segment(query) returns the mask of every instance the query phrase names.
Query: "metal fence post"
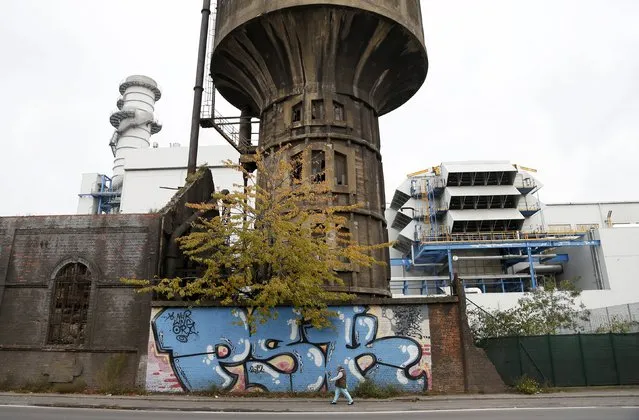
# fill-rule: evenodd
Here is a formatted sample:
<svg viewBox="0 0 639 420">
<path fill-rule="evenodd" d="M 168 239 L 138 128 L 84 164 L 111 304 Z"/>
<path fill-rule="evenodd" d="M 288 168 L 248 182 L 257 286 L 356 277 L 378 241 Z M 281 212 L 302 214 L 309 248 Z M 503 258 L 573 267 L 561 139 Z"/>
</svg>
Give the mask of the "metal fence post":
<svg viewBox="0 0 639 420">
<path fill-rule="evenodd" d="M 519 374 L 520 378 L 523 374 L 523 367 L 521 353 L 521 349 L 520 336 L 518 335 L 516 336 L 517 340 L 516 342 L 517 344 L 517 350 L 519 366 L 520 372 L 519 370 Z"/>
<path fill-rule="evenodd" d="M 582 368 L 583 374 L 586 386 L 589 386 L 589 383 L 586 368 L 586 364 L 584 354 L 582 340 L 581 335 L 582 334 L 578 333 L 578 339 L 580 358 L 581 356 Z"/>
<path fill-rule="evenodd" d="M 616 354 L 616 347 L 614 342 L 614 338 L 612 332 L 610 332 L 609 335 L 612 356 L 615 369 L 616 377 L 617 381 L 617 385 L 621 385 L 620 371 L 619 370 Z"/>
<path fill-rule="evenodd" d="M 556 387 L 556 376 L 554 366 L 553 356 L 551 343 L 550 334 L 547 334 L 547 342 L 548 348 L 549 358 L 551 373 L 552 385 Z"/>
</svg>

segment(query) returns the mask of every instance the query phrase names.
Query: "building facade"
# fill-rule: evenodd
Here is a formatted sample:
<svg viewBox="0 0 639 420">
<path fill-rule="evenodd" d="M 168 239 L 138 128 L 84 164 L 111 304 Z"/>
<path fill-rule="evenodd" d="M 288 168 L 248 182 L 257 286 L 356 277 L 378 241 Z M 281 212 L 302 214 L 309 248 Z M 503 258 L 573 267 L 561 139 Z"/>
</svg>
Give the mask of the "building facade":
<svg viewBox="0 0 639 420">
<path fill-rule="evenodd" d="M 639 301 L 639 289 L 633 280 L 633 274 L 639 267 L 639 202 L 541 204 L 536 193 L 542 185 L 533 172 L 504 161 L 443 163 L 426 171 L 410 175 L 395 193 L 387 214 L 390 239 L 398 241 L 391 252 L 392 279 L 391 284 L 394 296 L 426 295 L 448 293 L 448 282 L 455 273 L 463 278 L 473 301 L 486 307 L 499 308 L 512 307 L 523 293 L 550 281 L 554 283 L 570 279 L 582 292 L 581 299 L 588 308 L 630 304 Z"/>
<path fill-rule="evenodd" d="M 147 325 L 150 312 L 150 296 L 140 295 L 121 282 L 121 278 L 152 278 L 156 272 L 159 254 L 160 217 L 156 214 L 143 215 L 9 217 L 0 219 L 0 376 L 6 386 L 28 383 L 71 383 L 80 379 L 90 386 L 95 386 L 108 360 L 114 358 L 124 358 L 120 381 L 124 385 L 133 386 L 145 366 Z"/>
</svg>

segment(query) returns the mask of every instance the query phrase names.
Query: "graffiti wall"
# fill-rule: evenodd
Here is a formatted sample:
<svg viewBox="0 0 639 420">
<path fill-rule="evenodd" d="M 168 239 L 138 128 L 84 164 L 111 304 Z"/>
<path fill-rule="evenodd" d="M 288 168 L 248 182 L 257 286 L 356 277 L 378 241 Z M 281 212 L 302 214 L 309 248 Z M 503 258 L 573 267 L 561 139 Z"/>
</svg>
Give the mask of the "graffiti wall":
<svg viewBox="0 0 639 420">
<path fill-rule="evenodd" d="M 198 307 L 194 308 L 153 308 L 147 367 L 147 390 L 164 392 L 224 389 L 233 392 L 258 391 L 287 392 L 311 392 L 333 389 L 333 383 L 328 381 L 340 365 L 347 369 L 349 388 L 354 388 L 358 382 L 368 378 L 380 385 L 394 385 L 408 391 L 431 390 L 431 346 L 427 305 L 386 305 L 382 306 L 347 306 L 333 307 L 340 315 L 333 319 L 333 327 L 319 330 L 307 325 L 298 325 L 296 313 L 289 308 L 280 308 L 277 319 L 258 326 L 257 331 L 251 335 L 246 322 L 246 310 L 237 308 Z"/>
</svg>

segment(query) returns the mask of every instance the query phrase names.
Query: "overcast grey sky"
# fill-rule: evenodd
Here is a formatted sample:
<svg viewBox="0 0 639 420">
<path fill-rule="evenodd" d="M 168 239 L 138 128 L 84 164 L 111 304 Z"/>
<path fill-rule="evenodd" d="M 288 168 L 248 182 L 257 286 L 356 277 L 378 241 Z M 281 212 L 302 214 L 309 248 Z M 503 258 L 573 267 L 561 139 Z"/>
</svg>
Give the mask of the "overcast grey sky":
<svg viewBox="0 0 639 420">
<path fill-rule="evenodd" d="M 639 0 L 421 0 L 430 67 L 425 85 L 407 104 L 381 119 L 382 145 L 388 201 L 392 192 L 408 173 L 451 160 L 503 159 L 539 170 L 537 176 L 545 185 L 540 195 L 544 202 L 639 200 Z M 159 81 L 164 94 L 156 109 L 165 129 L 152 138 L 163 146 L 175 141 L 187 146 L 200 16 L 201 0 L 111 0 L 99 2 L 80 0 L 3 0 L 0 9 L 0 142 L 0 215 L 75 213 L 82 172 L 111 173 L 113 159 L 108 144 L 113 129 L 107 119 L 116 107 L 119 81 L 130 74 L 145 74 Z M 208 132 L 201 143 L 210 145 L 218 141 Z"/>
</svg>

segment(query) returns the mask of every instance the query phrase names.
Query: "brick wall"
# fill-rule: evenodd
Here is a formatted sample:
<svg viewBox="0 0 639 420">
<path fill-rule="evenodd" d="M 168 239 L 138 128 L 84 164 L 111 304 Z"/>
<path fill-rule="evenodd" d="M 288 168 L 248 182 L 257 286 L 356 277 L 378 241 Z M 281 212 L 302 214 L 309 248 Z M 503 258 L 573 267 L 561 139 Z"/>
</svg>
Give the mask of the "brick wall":
<svg viewBox="0 0 639 420">
<path fill-rule="evenodd" d="M 0 218 L 0 379 L 10 379 L 16 382 L 33 382 L 44 379 L 64 382 L 79 376 L 89 384 L 94 383 L 96 373 L 111 356 L 122 354 L 127 358 L 123 378 L 126 383 L 133 384 L 136 378 L 140 356 L 146 354 L 150 297 L 138 294 L 131 288 L 121 284 L 120 277 L 152 278 L 157 272 L 160 214 L 142 215 L 110 215 L 19 217 Z M 68 262 L 82 262 L 91 272 L 91 289 L 85 340 L 83 344 L 67 346 L 49 345 L 47 341 L 55 273 Z"/>
<path fill-rule="evenodd" d="M 484 350 L 475 346 L 472 335 L 465 316 L 465 306 L 455 302 L 454 304 L 448 303 L 429 304 L 433 361 L 433 391 L 441 393 L 459 393 L 463 392 L 476 393 L 495 393 L 504 392 L 506 388 L 495 367 L 485 354 Z"/>
<path fill-rule="evenodd" d="M 437 303 L 429 305 L 433 362 L 433 391 L 440 393 L 453 393 L 464 392 L 464 367 L 459 324 L 459 313 L 457 303 Z"/>
</svg>

